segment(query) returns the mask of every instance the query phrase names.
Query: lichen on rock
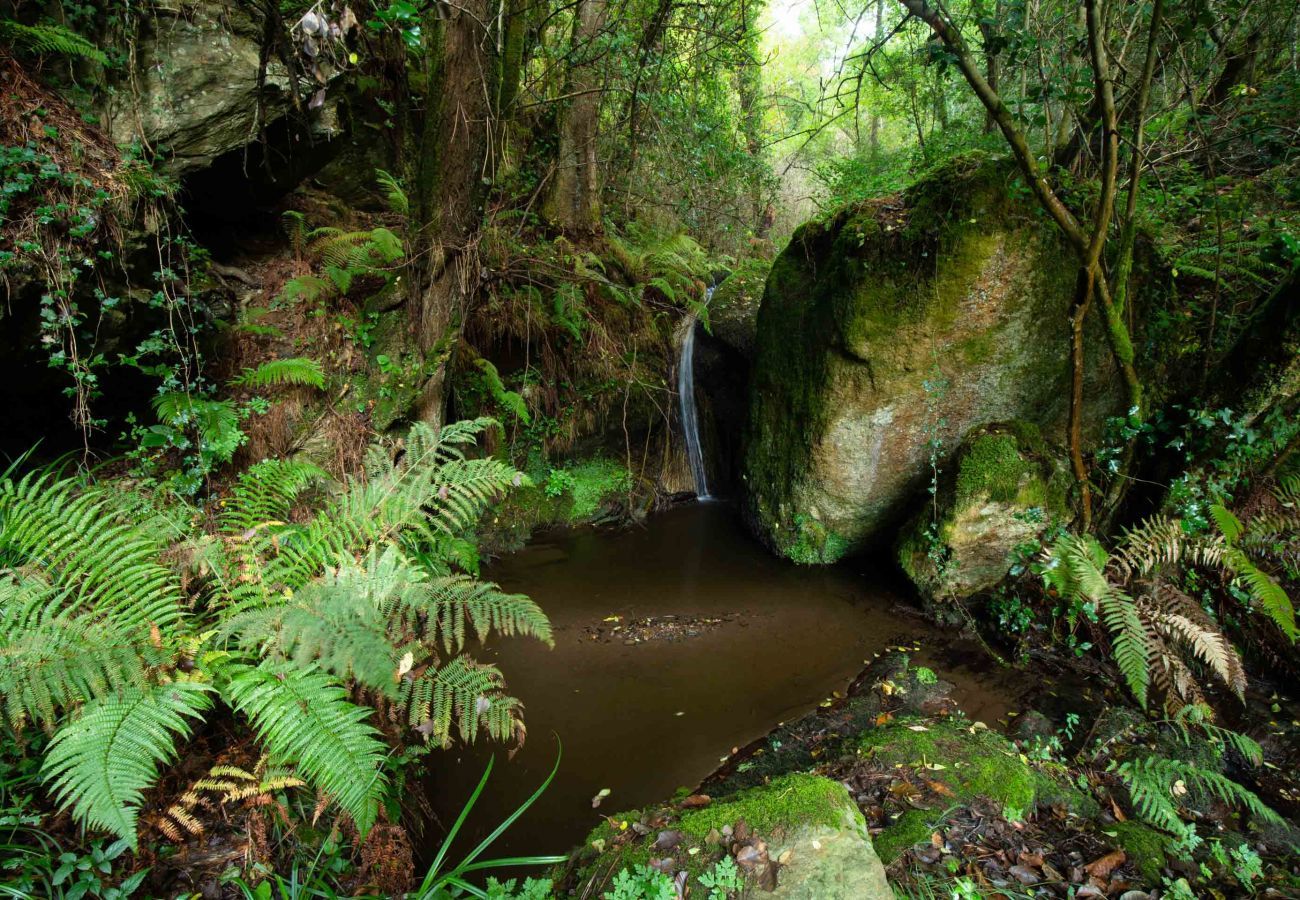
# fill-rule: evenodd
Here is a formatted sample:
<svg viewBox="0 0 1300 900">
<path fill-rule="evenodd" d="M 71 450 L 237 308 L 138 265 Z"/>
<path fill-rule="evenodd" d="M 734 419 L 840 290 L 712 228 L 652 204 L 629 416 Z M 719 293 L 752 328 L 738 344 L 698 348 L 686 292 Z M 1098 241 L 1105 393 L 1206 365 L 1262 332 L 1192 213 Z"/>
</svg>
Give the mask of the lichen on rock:
<svg viewBox="0 0 1300 900">
<path fill-rule="evenodd" d="M 744 473 L 750 518 L 761 537 L 787 557 L 798 553 L 812 524 L 837 540 L 800 561 L 829 562 L 855 549 L 906 513 L 909 500 L 922 489 L 934 463 L 944 468 L 967 433 L 992 421 L 1026 420 L 1057 437 L 1067 415 L 1068 312 L 1076 269 L 1055 231 L 1012 186 L 1013 170 L 1003 162 L 968 156 L 956 160 L 897 196 L 855 205 L 800 228 L 772 266 L 759 314 Z M 1089 342 L 1087 423 L 1095 430 L 1122 402 L 1117 376 L 1103 340 Z"/>
</svg>

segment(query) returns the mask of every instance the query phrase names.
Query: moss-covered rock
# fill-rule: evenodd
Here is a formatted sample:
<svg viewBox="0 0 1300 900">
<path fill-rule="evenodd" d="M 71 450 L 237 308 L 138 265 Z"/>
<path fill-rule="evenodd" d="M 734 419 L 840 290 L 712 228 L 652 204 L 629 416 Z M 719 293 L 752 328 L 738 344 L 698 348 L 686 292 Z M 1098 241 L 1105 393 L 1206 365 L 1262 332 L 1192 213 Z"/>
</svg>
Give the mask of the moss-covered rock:
<svg viewBox="0 0 1300 900">
<path fill-rule="evenodd" d="M 744 471 L 749 513 L 758 533 L 787 556 L 804 544 L 812 522 L 837 539 L 806 560 L 829 561 L 860 546 L 873 534 L 897 520 L 930 475 L 932 450 L 941 469 L 969 431 L 991 422 L 1024 419 L 1057 435 L 1068 413 L 1068 314 L 1076 267 L 1052 225 L 1039 215 L 1008 164 L 965 157 L 928 176 L 901 196 L 855 205 L 800 228 L 772 266 L 759 312 Z M 1122 392 L 1100 330 L 1089 343 L 1088 423 L 1095 428 L 1122 404 Z"/>
<path fill-rule="evenodd" d="M 927 810 L 912 809 L 906 811 L 874 838 L 873 843 L 876 852 L 883 864 L 887 866 L 909 849 L 929 839 L 934 830 L 935 813 Z"/>
<path fill-rule="evenodd" d="M 1156 885 L 1161 884 L 1162 872 L 1168 861 L 1167 853 L 1172 843 L 1169 836 L 1151 827 L 1135 821 L 1114 822 L 1106 831 L 1114 833 L 1116 843 L 1125 853 L 1149 884 Z"/>
<path fill-rule="evenodd" d="M 736 351 L 747 360 L 753 360 L 758 313 L 771 263 L 760 259 L 749 259 L 741 262 L 714 290 L 709 307 L 710 329 L 712 336 Z"/>
<path fill-rule="evenodd" d="M 843 784 L 811 774 L 789 774 L 699 809 L 635 811 L 612 816 L 590 834 L 571 862 L 580 896 L 585 889 L 597 894 L 616 872 L 657 861 L 661 870 L 686 872 L 690 886 L 728 851 L 721 837 L 746 830 L 764 841 L 769 859 L 780 863 L 773 897 L 795 900 L 888 900 L 893 896 L 859 810 Z M 659 842 L 665 833 L 674 839 Z"/>
<path fill-rule="evenodd" d="M 959 719 L 937 721 L 903 720 L 865 732 L 857 741 L 857 752 L 869 756 L 881 768 L 918 767 L 925 769 L 925 779 L 942 784 L 956 802 L 964 804 L 990 803 L 1009 820 L 1020 820 L 1039 805 L 1062 805 L 1077 813 L 1091 808 L 1090 801 L 1075 788 L 1049 772 L 1046 766 L 1038 767 L 1028 762 L 1007 739 L 985 728 L 978 727 Z"/>
<path fill-rule="evenodd" d="M 900 534 L 897 552 L 900 565 L 925 598 L 934 601 L 964 599 L 994 587 L 1005 577 L 1017 547 L 1037 538 L 1047 526 L 1067 517 L 1066 493 L 1069 483 L 1068 469 L 1042 439 L 1037 428 L 1027 422 L 981 428 L 965 441 L 934 502 L 926 502 Z"/>
</svg>

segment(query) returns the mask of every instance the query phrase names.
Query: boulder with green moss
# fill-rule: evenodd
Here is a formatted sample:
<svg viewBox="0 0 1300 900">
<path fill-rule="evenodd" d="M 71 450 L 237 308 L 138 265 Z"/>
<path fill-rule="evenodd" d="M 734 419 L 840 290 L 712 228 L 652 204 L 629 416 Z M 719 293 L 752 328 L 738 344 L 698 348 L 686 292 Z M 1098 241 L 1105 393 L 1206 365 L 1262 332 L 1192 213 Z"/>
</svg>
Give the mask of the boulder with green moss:
<svg viewBox="0 0 1300 900">
<path fill-rule="evenodd" d="M 738 353 L 747 360 L 752 360 L 754 352 L 758 313 L 771 263 L 760 259 L 749 259 L 741 262 L 714 290 L 709 306 L 710 329 L 712 336 Z"/>
<path fill-rule="evenodd" d="M 929 175 L 900 196 L 858 204 L 800 228 L 772 266 L 759 312 L 744 471 L 749 515 L 759 534 L 781 553 L 826 563 L 863 545 L 874 533 L 899 520 L 930 477 L 932 462 L 944 469 L 967 433 L 990 422 L 1024 420 L 1040 426 L 1053 439 L 1061 435 L 1068 411 L 1068 320 L 1076 269 L 1070 252 L 1005 163 L 967 157 Z M 1122 389 L 1099 325 L 1088 342 L 1086 422 L 1093 430 L 1122 407 Z"/>
<path fill-rule="evenodd" d="M 1006 575 L 1018 547 L 1035 541 L 1046 527 L 1067 517 L 1066 495 L 1071 479 L 1059 455 L 1049 448 L 1035 427 L 1026 423 L 983 427 L 964 442 L 934 500 L 925 503 L 901 533 L 897 556 L 904 571 L 927 599 L 941 601 L 967 598 L 996 586 Z"/>
<path fill-rule="evenodd" d="M 1066 780 L 1064 771 L 1054 772 L 1051 764 L 1034 765 L 1027 760 L 1008 739 L 976 723 L 957 718 L 943 720 L 904 719 L 864 732 L 857 740 L 856 751 L 878 769 L 888 772 L 903 769 L 921 770 L 927 782 L 942 785 L 942 794 L 953 802 L 967 806 L 986 805 L 1009 820 L 1019 821 L 1039 806 L 1061 806 L 1073 813 L 1086 813 L 1096 806 Z"/>
<path fill-rule="evenodd" d="M 771 890 L 771 897 L 795 900 L 889 900 L 893 895 L 867 832 L 865 820 L 843 784 L 811 774 L 794 773 L 695 809 L 689 799 L 679 806 L 612 815 L 591 834 L 560 875 L 561 887 L 573 887 L 578 896 L 600 896 L 622 871 L 644 866 L 671 875 L 685 872 L 687 885 L 704 895 L 699 879 L 725 857 L 732 857 L 749 884 Z"/>
</svg>

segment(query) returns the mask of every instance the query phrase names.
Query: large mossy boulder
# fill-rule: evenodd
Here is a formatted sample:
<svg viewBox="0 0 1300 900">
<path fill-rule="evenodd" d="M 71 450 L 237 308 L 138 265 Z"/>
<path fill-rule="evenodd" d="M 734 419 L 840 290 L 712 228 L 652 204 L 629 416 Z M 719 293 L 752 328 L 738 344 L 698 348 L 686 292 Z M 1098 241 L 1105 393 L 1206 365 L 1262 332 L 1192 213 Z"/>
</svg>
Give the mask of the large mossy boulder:
<svg viewBox="0 0 1300 900">
<path fill-rule="evenodd" d="M 1071 254 L 1006 164 L 967 156 L 926 177 L 900 196 L 853 205 L 825 219 L 802 226 L 772 266 L 759 312 L 744 471 L 749 515 L 759 534 L 777 550 L 800 562 L 832 562 L 901 518 L 936 464 L 942 469 L 970 430 L 995 421 L 1026 420 L 1054 438 L 1062 432 L 1068 412 L 1068 313 L 1076 276 Z M 1110 352 L 1098 327 L 1089 342 L 1086 420 L 1093 430 L 1123 404 Z"/>
<path fill-rule="evenodd" d="M 949 476 L 944 478 L 934 502 L 926 502 L 902 531 L 898 547 L 899 563 L 927 601 L 962 600 L 993 588 L 1006 576 L 1018 547 L 1035 541 L 1049 525 L 1067 518 L 1066 493 L 1070 484 L 1069 472 L 1060 457 L 1042 439 L 1038 429 L 1027 423 L 983 427 L 968 437 L 956 457 Z"/>
<path fill-rule="evenodd" d="M 793 773 L 695 809 L 688 798 L 680 807 L 658 808 L 610 816 L 575 853 L 559 882 L 574 889 L 578 896 L 601 896 L 621 871 L 646 866 L 670 876 L 685 873 L 687 886 L 702 893 L 698 877 L 712 869 L 724 856 L 731 856 L 760 896 L 798 900 L 891 900 L 893 894 L 868 834 L 864 818 L 843 784 L 811 774 Z"/>
</svg>

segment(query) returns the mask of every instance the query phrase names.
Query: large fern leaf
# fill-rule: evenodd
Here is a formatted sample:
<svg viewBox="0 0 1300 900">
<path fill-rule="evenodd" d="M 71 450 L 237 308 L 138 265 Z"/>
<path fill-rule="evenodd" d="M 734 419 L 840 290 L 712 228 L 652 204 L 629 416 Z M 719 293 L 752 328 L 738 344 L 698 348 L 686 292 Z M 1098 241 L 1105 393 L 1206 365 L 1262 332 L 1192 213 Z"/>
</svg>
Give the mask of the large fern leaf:
<svg viewBox="0 0 1300 900">
<path fill-rule="evenodd" d="M 192 720 L 210 707 L 209 687 L 198 683 L 176 682 L 91 702 L 77 719 L 61 728 L 55 735 L 47 751 L 43 769 L 44 777 L 51 782 L 61 805 L 71 806 L 74 816 L 87 827 L 106 829 L 135 845 L 138 808 L 144 792 L 157 778 L 158 765 L 176 758 L 175 740 L 190 734 Z"/>
<path fill-rule="evenodd" d="M 82 607 L 111 618 L 119 627 L 137 633 L 152 626 L 170 630 L 181 624 L 184 595 L 175 574 L 158 562 L 163 548 L 152 536 L 111 514 L 115 507 L 105 489 L 83 486 L 78 479 L 60 479 L 50 472 L 32 472 L 16 483 L 9 479 L 0 481 L 0 551 L 39 569 L 53 586 L 73 593 Z"/>
<path fill-rule="evenodd" d="M 262 743 L 273 756 L 297 767 L 300 774 L 349 813 L 363 837 L 374 823 L 386 781 L 382 769 L 386 749 L 374 728 L 366 723 L 372 712 L 348 702 L 346 692 L 336 680 L 319 671 L 270 662 L 257 666 L 231 665 L 229 695 L 236 709 L 250 718 Z"/>
<path fill-rule="evenodd" d="M 325 378 L 323 370 L 319 361 L 307 358 L 295 357 L 268 361 L 254 368 L 245 368 L 240 375 L 231 380 L 231 385 L 253 389 L 283 386 L 307 386 L 319 389 L 324 388 Z"/>
</svg>

